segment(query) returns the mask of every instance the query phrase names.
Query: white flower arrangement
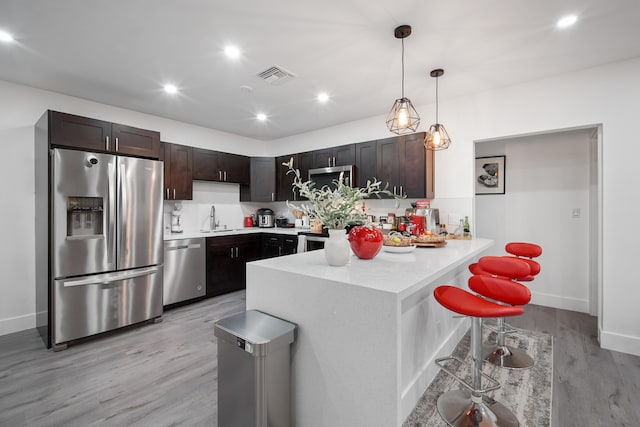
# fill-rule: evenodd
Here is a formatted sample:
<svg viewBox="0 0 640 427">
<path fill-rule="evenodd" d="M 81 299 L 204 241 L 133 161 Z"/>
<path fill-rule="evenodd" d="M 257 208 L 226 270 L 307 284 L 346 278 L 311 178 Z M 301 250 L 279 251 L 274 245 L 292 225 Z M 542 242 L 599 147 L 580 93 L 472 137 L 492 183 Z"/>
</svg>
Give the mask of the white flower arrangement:
<svg viewBox="0 0 640 427">
<path fill-rule="evenodd" d="M 312 181 L 303 181 L 299 170 L 293 167 L 293 158 L 288 162 L 282 164 L 288 168 L 287 174 L 291 173 L 295 174 L 292 186 L 298 189 L 301 196 L 307 198 L 309 202 L 297 204 L 286 201 L 288 208 L 300 210 L 309 217 L 311 221 L 318 220 L 328 229 L 344 229 L 349 225 L 357 224 L 362 225 L 366 223 L 366 214 L 361 208 L 363 199 L 373 196 L 380 198 L 380 194 L 387 194 L 397 199 L 400 197 L 387 190 L 388 184 L 383 188 L 381 188 L 382 183 L 376 179 L 368 180 L 365 188 L 352 187 L 345 183 L 342 172 L 339 179 L 333 181 L 335 189 L 325 185 L 321 188 L 316 188 Z"/>
</svg>

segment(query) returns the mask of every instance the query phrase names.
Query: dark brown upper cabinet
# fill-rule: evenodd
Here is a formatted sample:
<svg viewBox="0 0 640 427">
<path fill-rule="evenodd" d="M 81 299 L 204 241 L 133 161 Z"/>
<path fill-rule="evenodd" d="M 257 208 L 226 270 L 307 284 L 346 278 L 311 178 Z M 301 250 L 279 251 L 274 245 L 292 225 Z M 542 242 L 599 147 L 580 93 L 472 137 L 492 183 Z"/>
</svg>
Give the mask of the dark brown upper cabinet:
<svg viewBox="0 0 640 427">
<path fill-rule="evenodd" d="M 159 132 L 143 129 L 70 114 L 53 111 L 48 111 L 50 123 L 49 143 L 52 146 L 100 152 L 107 152 L 154 159 L 160 158 L 160 136 Z"/>
<path fill-rule="evenodd" d="M 267 202 L 272 202 L 276 200 L 276 159 L 272 157 L 250 157 L 250 181 L 249 185 L 240 185 L 240 201 Z"/>
<path fill-rule="evenodd" d="M 164 178 L 164 184 L 165 188 L 164 195 L 165 200 L 193 200 L 193 181 L 192 174 L 193 152 L 192 147 L 163 142 Z"/>
<path fill-rule="evenodd" d="M 377 142 L 376 140 L 355 144 L 356 153 L 356 159 L 355 163 L 356 167 L 356 175 L 354 184 L 359 187 L 365 187 L 368 180 L 379 179 L 377 168 Z"/>
<path fill-rule="evenodd" d="M 327 148 L 313 151 L 313 159 L 312 168 L 318 168 L 338 166 L 343 166 L 354 165 L 356 161 L 356 154 L 355 143 L 341 146 Z"/>
<path fill-rule="evenodd" d="M 250 162 L 249 157 L 235 154 L 226 153 L 198 148 L 194 148 L 193 159 L 193 179 L 209 181 L 237 183 L 243 185 L 248 185 L 250 181 Z"/>
<path fill-rule="evenodd" d="M 377 163 L 377 179 L 383 182 L 383 187 L 387 182 L 392 193 L 409 198 L 434 198 L 434 169 L 433 165 L 434 161 L 433 152 L 425 149 L 423 144 L 424 132 L 411 135 L 392 137 L 377 141 L 376 147 Z"/>
<path fill-rule="evenodd" d="M 292 155 L 288 155 L 276 157 L 276 200 L 281 201 L 285 201 L 289 200 L 293 201 L 298 200 L 297 190 L 293 189 L 292 185 L 294 180 L 294 173 L 286 173 L 289 171 L 288 167 L 284 166 L 283 163 L 288 163 L 292 157 L 294 160 L 294 168 L 298 168 L 298 157 L 297 153 Z"/>
</svg>

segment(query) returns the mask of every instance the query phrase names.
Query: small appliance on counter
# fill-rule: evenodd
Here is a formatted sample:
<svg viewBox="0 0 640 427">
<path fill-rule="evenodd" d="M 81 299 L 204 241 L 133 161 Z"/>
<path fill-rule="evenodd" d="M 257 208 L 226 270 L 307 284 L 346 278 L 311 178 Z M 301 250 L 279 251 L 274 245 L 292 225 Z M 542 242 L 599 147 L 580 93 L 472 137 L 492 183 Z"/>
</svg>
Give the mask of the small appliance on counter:
<svg viewBox="0 0 640 427">
<path fill-rule="evenodd" d="M 283 228 L 293 228 L 295 224 L 291 224 L 289 223 L 287 218 L 282 216 L 281 216 L 275 219 L 275 221 L 276 227 Z"/>
<path fill-rule="evenodd" d="M 183 231 L 181 223 L 181 213 L 182 205 L 180 202 L 176 202 L 172 211 L 171 216 L 171 233 L 182 233 Z"/>
<path fill-rule="evenodd" d="M 272 209 L 266 208 L 262 208 L 257 210 L 258 226 L 262 228 L 269 228 L 274 227 L 274 213 Z"/>
</svg>

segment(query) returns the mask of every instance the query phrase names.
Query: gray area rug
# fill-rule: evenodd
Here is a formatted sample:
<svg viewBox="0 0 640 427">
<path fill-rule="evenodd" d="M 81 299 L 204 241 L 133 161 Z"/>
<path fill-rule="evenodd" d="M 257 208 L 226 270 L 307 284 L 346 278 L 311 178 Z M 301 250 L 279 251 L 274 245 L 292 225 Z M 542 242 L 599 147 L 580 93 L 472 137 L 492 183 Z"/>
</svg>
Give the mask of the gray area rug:
<svg viewBox="0 0 640 427">
<path fill-rule="evenodd" d="M 488 395 L 508 407 L 517 416 L 521 426 L 532 427 L 549 427 L 551 422 L 552 383 L 553 375 L 553 337 L 547 334 L 523 330 L 516 334 L 511 334 L 506 337 L 506 344 L 525 350 L 535 361 L 533 368 L 516 370 L 501 368 L 485 363 L 482 371 L 501 382 L 501 388 Z M 465 388 L 447 374 L 440 370 L 403 425 L 403 427 L 434 427 L 447 426 L 438 413 L 436 404 L 438 396 L 445 391 Z M 470 337 L 468 331 L 452 354 L 470 363 Z M 496 334 L 484 327 L 485 343 L 496 341 Z M 458 367 L 458 375 L 467 377 L 470 383 L 469 365 Z"/>
</svg>

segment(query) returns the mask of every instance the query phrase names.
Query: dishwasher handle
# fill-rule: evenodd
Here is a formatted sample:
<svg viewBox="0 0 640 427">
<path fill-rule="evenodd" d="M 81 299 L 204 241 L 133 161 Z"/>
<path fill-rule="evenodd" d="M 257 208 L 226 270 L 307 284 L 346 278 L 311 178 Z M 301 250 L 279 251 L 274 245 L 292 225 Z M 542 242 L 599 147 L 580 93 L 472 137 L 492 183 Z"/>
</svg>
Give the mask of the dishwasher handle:
<svg viewBox="0 0 640 427">
<path fill-rule="evenodd" d="M 166 250 L 169 251 L 179 250 L 188 249 L 197 249 L 201 248 L 201 244 L 197 243 L 194 244 L 182 245 L 170 247 L 166 247 Z"/>
</svg>

